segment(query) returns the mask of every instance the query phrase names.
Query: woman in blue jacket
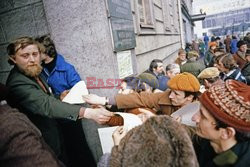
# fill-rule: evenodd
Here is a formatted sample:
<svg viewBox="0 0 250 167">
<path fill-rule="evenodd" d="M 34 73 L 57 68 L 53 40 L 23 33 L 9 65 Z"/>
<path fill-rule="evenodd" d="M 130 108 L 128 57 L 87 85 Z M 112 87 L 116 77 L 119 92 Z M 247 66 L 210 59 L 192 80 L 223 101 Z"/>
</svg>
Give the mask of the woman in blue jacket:
<svg viewBox="0 0 250 167">
<path fill-rule="evenodd" d="M 68 90 L 72 88 L 75 84 L 81 80 L 81 79 L 79 75 L 76 71 L 73 65 L 70 64 L 64 60 L 63 56 L 57 53 L 54 43 L 51 38 L 47 35 L 45 35 L 38 38 L 37 37 L 37 41 L 44 45 L 45 49 L 44 51 L 43 62 L 42 64 L 43 68 L 42 74 L 44 78 L 47 82 L 50 87 L 51 87 L 52 91 L 56 96 L 60 96 L 63 92 Z"/>
</svg>

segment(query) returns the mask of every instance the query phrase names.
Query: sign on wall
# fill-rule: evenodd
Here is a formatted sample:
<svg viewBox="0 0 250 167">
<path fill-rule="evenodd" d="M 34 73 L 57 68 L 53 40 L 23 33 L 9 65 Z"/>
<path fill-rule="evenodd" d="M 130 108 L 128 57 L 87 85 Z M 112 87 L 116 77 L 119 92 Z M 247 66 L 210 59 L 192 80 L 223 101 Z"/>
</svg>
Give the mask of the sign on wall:
<svg viewBox="0 0 250 167">
<path fill-rule="evenodd" d="M 131 52 L 130 50 L 128 51 L 117 52 L 117 60 L 118 64 L 119 78 L 121 78 L 121 79 L 126 77 L 132 74 L 133 74 L 132 62 L 131 57 Z"/>
<path fill-rule="evenodd" d="M 134 28 L 133 21 L 133 20 L 130 3 L 130 0 L 107 0 L 108 8 L 109 15 L 110 19 L 112 34 L 113 39 L 114 49 L 116 52 L 121 51 L 128 50 L 136 47 Z"/>
</svg>

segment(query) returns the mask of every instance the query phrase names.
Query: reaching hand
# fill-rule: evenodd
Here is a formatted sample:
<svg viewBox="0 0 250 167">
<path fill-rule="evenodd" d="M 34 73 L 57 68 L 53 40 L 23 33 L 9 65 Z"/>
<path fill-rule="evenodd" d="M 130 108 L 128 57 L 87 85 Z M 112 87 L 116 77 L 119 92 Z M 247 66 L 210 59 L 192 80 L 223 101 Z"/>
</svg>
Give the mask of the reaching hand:
<svg viewBox="0 0 250 167">
<path fill-rule="evenodd" d="M 143 122 L 144 122 L 148 119 L 153 116 L 155 116 L 155 114 L 148 110 L 141 108 L 139 108 L 139 111 L 142 113 L 137 115 L 142 121 Z"/>
<path fill-rule="evenodd" d="M 62 101 L 67 94 L 68 94 L 70 90 L 67 90 L 63 91 L 60 95 L 60 100 Z"/>
<path fill-rule="evenodd" d="M 93 94 L 88 94 L 90 95 L 86 95 L 82 96 L 83 100 L 90 104 L 103 105 L 105 105 L 106 101 L 106 97 L 101 97 L 97 95 Z"/>
<path fill-rule="evenodd" d="M 119 145 L 119 144 L 121 140 L 127 133 L 127 129 L 126 129 L 122 126 L 118 127 L 113 133 L 112 136 L 114 143 L 114 145 Z"/>
<path fill-rule="evenodd" d="M 92 119 L 98 123 L 100 124 L 104 124 L 109 121 L 109 120 L 114 114 L 111 112 L 102 107 L 98 107 L 100 108 L 93 108 L 95 109 L 90 108 L 86 108 L 84 113 L 84 117 L 88 119 Z"/>
</svg>

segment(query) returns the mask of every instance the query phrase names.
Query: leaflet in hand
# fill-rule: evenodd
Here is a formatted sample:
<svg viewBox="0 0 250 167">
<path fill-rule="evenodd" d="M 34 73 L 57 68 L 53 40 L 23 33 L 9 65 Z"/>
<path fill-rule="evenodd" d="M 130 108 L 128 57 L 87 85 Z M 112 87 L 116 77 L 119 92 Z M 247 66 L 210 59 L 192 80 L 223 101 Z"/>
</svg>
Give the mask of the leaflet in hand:
<svg viewBox="0 0 250 167">
<path fill-rule="evenodd" d="M 74 85 L 74 88 L 73 86 L 67 95 L 66 95 L 62 101 L 67 103 L 74 104 L 80 104 L 85 103 L 85 102 L 82 97 L 84 95 L 89 95 L 88 90 L 84 81 L 79 81 L 78 83 Z"/>
<path fill-rule="evenodd" d="M 184 106 L 172 114 L 170 115 L 175 118 L 179 116 L 181 116 L 181 123 L 186 125 L 195 127 L 196 126 L 195 122 L 192 121 L 192 116 L 197 112 L 200 110 L 200 103 L 198 102 L 195 102 L 188 104 Z"/>
<path fill-rule="evenodd" d="M 103 154 L 106 153 L 110 153 L 112 148 L 114 145 L 112 137 L 113 132 L 115 131 L 118 126 L 114 126 L 116 127 L 112 127 L 100 128 L 98 130 L 99 136 L 102 148 Z M 137 115 L 129 113 L 116 112 L 115 114 L 118 114 L 122 116 L 124 121 L 124 128 L 128 130 L 128 131 L 137 126 L 142 124 L 142 122 L 140 118 Z"/>
</svg>

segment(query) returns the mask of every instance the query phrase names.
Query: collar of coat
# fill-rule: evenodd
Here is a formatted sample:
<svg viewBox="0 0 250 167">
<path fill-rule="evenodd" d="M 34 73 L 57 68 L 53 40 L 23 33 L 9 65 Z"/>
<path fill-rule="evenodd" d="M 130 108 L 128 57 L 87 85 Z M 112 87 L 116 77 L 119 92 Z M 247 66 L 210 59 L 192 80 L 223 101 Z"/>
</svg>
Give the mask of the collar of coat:
<svg viewBox="0 0 250 167">
<path fill-rule="evenodd" d="M 236 54 L 237 55 L 239 55 L 237 56 L 244 60 L 246 60 L 245 57 L 245 53 L 238 50 Z"/>
</svg>

